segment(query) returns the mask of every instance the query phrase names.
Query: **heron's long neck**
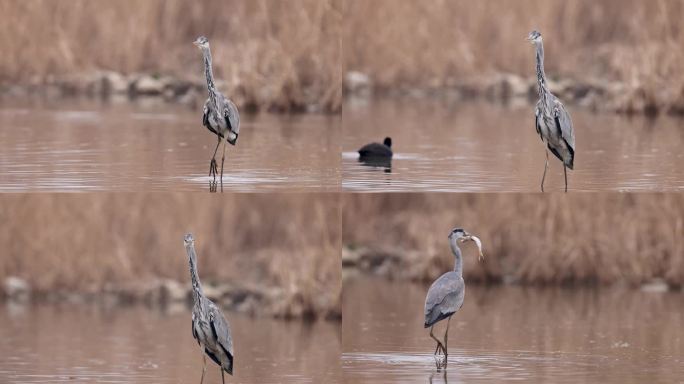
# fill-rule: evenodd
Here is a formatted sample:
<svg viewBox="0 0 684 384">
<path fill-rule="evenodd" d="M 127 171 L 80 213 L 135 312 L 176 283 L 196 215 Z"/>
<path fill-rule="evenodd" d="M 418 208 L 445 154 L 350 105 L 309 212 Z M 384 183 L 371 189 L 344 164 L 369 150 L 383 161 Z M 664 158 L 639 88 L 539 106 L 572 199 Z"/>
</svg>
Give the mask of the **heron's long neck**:
<svg viewBox="0 0 684 384">
<path fill-rule="evenodd" d="M 546 102 L 546 94 L 548 91 L 546 78 L 544 68 L 544 52 L 543 43 L 539 42 L 536 46 L 536 71 L 539 88 L 538 91 L 541 98 Z"/>
<path fill-rule="evenodd" d="M 201 283 L 198 275 L 197 266 L 197 259 L 195 250 L 193 245 L 186 246 L 186 251 L 188 255 L 191 278 L 192 281 L 193 297 L 196 304 L 199 301 L 199 297 L 203 295 Z"/>
<path fill-rule="evenodd" d="M 462 276 L 462 272 L 463 268 L 462 263 L 462 256 L 461 251 L 457 243 L 457 239 L 450 239 L 450 246 L 455 258 L 455 262 L 454 271 L 455 272 L 460 276 Z"/>
<path fill-rule="evenodd" d="M 217 102 L 215 95 L 216 93 L 216 89 L 214 83 L 213 71 L 212 66 L 212 59 L 210 49 L 209 47 L 202 49 L 203 53 L 204 62 L 205 70 L 205 74 L 209 96 L 214 106 L 214 107 L 218 107 Z"/>
</svg>

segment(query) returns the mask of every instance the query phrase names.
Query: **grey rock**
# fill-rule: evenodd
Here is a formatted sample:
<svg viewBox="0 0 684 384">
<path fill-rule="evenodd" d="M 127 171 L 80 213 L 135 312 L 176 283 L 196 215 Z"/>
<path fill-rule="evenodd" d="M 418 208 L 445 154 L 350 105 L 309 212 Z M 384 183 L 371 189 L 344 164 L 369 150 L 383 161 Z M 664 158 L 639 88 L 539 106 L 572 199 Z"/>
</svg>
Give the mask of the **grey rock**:
<svg viewBox="0 0 684 384">
<path fill-rule="evenodd" d="M 148 75 L 143 75 L 138 78 L 132 82 L 131 86 L 131 90 L 133 94 L 138 95 L 160 95 L 163 93 L 166 83 L 164 80 Z"/>
<path fill-rule="evenodd" d="M 127 78 L 123 75 L 119 73 L 111 71 L 101 73 L 101 80 L 103 88 L 103 92 L 107 94 L 124 94 L 128 92 L 129 82 Z"/>
<path fill-rule="evenodd" d="M 31 290 L 30 286 L 26 280 L 14 276 L 10 276 L 5 279 L 4 284 L 4 290 L 6 297 L 11 300 L 22 301 L 26 301 L 30 296 Z"/>
<path fill-rule="evenodd" d="M 372 86 L 372 83 L 369 76 L 363 73 L 356 71 L 350 71 L 345 75 L 344 84 L 345 88 L 349 93 L 354 94 L 369 94 Z"/>
<path fill-rule="evenodd" d="M 657 278 L 641 285 L 640 289 L 642 292 L 655 293 L 663 293 L 669 291 L 669 286 L 667 282 L 662 279 Z"/>
<path fill-rule="evenodd" d="M 181 302 L 187 300 L 189 291 L 186 286 L 174 280 L 169 279 L 165 279 L 160 282 L 160 294 L 162 302 Z"/>
</svg>

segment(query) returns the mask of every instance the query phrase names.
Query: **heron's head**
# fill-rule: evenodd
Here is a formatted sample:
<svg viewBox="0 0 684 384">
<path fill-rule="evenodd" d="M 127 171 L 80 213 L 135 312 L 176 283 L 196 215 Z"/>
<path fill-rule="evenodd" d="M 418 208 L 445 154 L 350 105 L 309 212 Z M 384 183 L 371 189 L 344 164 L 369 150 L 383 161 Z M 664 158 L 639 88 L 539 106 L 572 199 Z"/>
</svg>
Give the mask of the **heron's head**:
<svg viewBox="0 0 684 384">
<path fill-rule="evenodd" d="M 468 236 L 470 236 L 464 229 L 460 228 L 454 228 L 449 234 L 449 239 L 452 239 L 460 241 L 458 242 L 462 242 L 466 241 Z"/>
<path fill-rule="evenodd" d="M 454 228 L 448 236 L 450 240 L 459 242 L 463 243 L 467 241 L 471 241 L 475 242 L 478 248 L 479 256 L 480 259 L 484 258 L 482 250 L 481 241 L 475 236 L 470 234 L 461 228 Z"/>
<path fill-rule="evenodd" d="M 209 48 L 209 43 L 208 39 L 204 36 L 200 36 L 192 43 L 195 45 L 199 48 Z"/>
<path fill-rule="evenodd" d="M 540 32 L 536 30 L 534 30 L 530 32 L 527 38 L 527 40 L 531 42 L 533 44 L 537 44 L 542 42 L 542 36 Z"/>
<path fill-rule="evenodd" d="M 390 137 L 386 137 L 383 142 L 384 145 L 391 148 L 392 144 L 392 139 Z"/>
<path fill-rule="evenodd" d="M 184 244 L 186 247 L 194 244 L 194 239 L 191 233 L 189 233 L 184 236 Z"/>
</svg>

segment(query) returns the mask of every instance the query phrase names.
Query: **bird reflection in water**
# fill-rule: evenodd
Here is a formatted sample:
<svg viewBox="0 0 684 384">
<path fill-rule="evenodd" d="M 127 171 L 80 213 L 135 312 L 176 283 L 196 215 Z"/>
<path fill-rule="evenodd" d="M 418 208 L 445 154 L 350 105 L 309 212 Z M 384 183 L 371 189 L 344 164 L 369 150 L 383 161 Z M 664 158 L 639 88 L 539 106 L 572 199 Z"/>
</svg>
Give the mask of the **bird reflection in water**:
<svg viewBox="0 0 684 384">
<path fill-rule="evenodd" d="M 435 372 L 431 372 L 430 377 L 429 375 L 428 381 L 430 384 L 437 383 L 442 383 L 446 384 L 448 383 L 446 366 L 446 357 L 444 360 L 444 364 L 443 366 L 437 365 L 437 369 Z M 442 380 L 438 380 L 440 375 Z"/>
<path fill-rule="evenodd" d="M 375 168 L 382 168 L 385 173 L 391 173 L 392 163 L 392 158 L 374 158 L 360 157 L 359 162 L 364 166 Z"/>
</svg>

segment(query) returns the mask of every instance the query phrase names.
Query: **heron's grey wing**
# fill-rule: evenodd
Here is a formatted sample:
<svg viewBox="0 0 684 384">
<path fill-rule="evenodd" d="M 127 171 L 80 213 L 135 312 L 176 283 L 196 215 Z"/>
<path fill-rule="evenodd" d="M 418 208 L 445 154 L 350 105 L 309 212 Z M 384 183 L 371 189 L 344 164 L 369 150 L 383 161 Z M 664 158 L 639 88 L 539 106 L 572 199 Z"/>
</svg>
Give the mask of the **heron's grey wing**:
<svg viewBox="0 0 684 384">
<path fill-rule="evenodd" d="M 554 119 L 563 139 L 574 154 L 575 140 L 573 126 L 572 121 L 569 114 L 562 103 L 558 99 L 554 99 Z"/>
<path fill-rule="evenodd" d="M 212 107 L 211 100 L 208 98 L 205 103 L 203 109 L 203 125 L 213 133 L 218 135 L 222 137 L 211 125 L 209 122 L 209 114 L 212 113 Z"/>
<path fill-rule="evenodd" d="M 230 357 L 230 368 L 232 373 L 233 349 L 231 331 L 227 321 L 221 312 L 214 303 L 209 303 L 209 320 L 212 331 L 219 345 L 223 348 L 225 353 Z"/>
<path fill-rule="evenodd" d="M 535 108 L 535 127 L 536 131 L 542 140 L 543 141 L 542 133 L 541 132 L 541 128 L 539 124 L 539 120 L 541 112 L 540 106 L 541 100 L 539 100 Z"/>
<path fill-rule="evenodd" d="M 465 290 L 465 285 L 461 276 L 453 272 L 448 272 L 441 276 L 433 283 L 428 291 L 425 304 L 425 327 L 429 326 L 442 319 L 459 310 L 463 303 Z"/>
<path fill-rule="evenodd" d="M 203 119 L 202 121 L 204 126 L 211 129 L 208 122 L 209 110 L 209 105 L 210 101 L 208 98 L 204 105 L 203 110 Z"/>
<path fill-rule="evenodd" d="M 237 134 L 239 134 L 240 123 L 240 119 L 239 114 L 237 107 L 230 99 L 224 98 L 224 116 L 229 126 L 230 130 Z"/>
<path fill-rule="evenodd" d="M 200 342 L 198 336 L 196 332 L 195 325 L 196 317 L 194 311 L 192 314 L 191 326 L 192 328 L 192 335 L 195 340 L 200 344 Z"/>
</svg>

